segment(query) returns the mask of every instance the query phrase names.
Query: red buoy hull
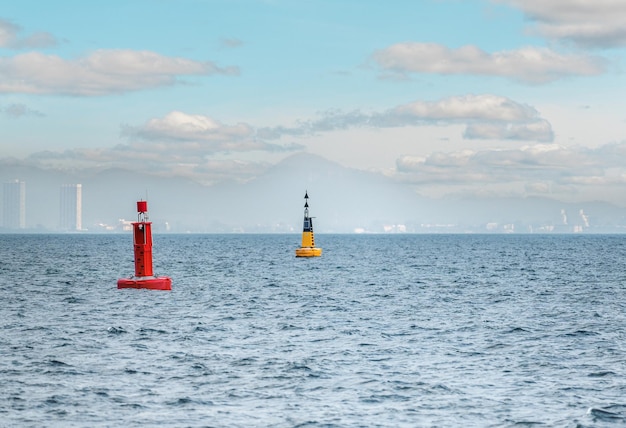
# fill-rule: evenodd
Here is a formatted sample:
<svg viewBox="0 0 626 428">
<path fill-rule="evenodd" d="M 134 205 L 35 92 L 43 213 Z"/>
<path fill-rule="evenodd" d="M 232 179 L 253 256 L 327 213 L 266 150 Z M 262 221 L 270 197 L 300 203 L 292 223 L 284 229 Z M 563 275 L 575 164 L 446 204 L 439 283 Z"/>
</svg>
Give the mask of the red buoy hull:
<svg viewBox="0 0 626 428">
<path fill-rule="evenodd" d="M 119 289 L 131 288 L 136 289 L 168 290 L 171 290 L 172 281 L 170 277 L 162 276 L 164 277 L 141 277 L 123 278 L 118 280 L 117 287 Z"/>
</svg>

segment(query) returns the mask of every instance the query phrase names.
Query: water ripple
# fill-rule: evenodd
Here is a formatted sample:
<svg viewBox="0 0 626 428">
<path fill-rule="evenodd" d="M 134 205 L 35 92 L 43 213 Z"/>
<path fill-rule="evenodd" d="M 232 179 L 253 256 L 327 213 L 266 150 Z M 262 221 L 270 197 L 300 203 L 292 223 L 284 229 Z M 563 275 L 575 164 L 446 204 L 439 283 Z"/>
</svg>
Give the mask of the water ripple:
<svg viewBox="0 0 626 428">
<path fill-rule="evenodd" d="M 626 301 L 622 298 L 626 268 L 626 236 L 399 236 L 319 236 L 325 255 L 317 260 L 300 260 L 292 256 L 299 237 L 290 235 L 155 235 L 155 270 L 174 278 L 173 291 L 116 290 L 116 280 L 132 273 L 132 246 L 127 235 L 0 235 L 0 297 L 3 303 L 0 342 L 0 426 L 274 426 L 331 427 L 463 426 L 472 427 L 527 426 L 618 426 L 626 424 L 626 385 L 622 343 L 626 338 Z"/>
</svg>

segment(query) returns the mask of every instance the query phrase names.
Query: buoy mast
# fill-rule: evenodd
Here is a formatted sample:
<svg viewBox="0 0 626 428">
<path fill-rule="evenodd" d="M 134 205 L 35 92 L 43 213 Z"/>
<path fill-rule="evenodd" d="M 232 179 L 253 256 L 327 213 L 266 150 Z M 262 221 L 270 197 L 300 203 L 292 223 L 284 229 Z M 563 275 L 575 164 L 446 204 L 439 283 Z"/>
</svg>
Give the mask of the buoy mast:
<svg viewBox="0 0 626 428">
<path fill-rule="evenodd" d="M 148 277 L 153 276 L 152 257 L 152 245 L 151 224 L 148 220 L 147 207 L 147 201 L 137 201 L 138 221 L 133 223 L 134 250 L 135 262 L 135 277 Z"/>
<path fill-rule="evenodd" d="M 313 226 L 313 217 L 309 217 L 308 191 L 305 191 L 304 217 L 301 247 L 296 250 L 296 257 L 310 257 L 321 256 L 322 251 L 321 248 L 316 248 L 315 244 Z"/>
<path fill-rule="evenodd" d="M 132 277 L 119 279 L 117 284 L 119 288 L 140 288 L 164 290 L 171 290 L 171 278 L 165 276 L 159 277 L 155 277 L 153 273 L 151 223 L 148 219 L 147 208 L 147 201 L 142 200 L 137 202 L 137 207 L 138 217 L 137 222 L 132 222 L 133 231 L 135 275 Z"/>
</svg>

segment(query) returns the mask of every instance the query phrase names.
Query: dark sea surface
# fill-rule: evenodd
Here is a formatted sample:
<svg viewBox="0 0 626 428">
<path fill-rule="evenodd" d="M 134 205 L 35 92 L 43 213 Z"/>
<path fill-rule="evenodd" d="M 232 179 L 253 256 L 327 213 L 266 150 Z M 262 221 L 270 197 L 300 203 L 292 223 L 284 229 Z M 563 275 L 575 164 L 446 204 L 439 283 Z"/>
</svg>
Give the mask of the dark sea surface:
<svg viewBox="0 0 626 428">
<path fill-rule="evenodd" d="M 266 427 L 492 427 L 521 426 L 594 427 L 626 425 L 626 235 L 316 235 L 316 242 L 324 251 L 321 258 L 299 259 L 293 257 L 300 235 L 154 235 L 154 273 L 173 277 L 173 291 L 117 290 L 116 280 L 134 273 L 131 233 L 116 235 L 0 235 L 0 427 Z"/>
</svg>

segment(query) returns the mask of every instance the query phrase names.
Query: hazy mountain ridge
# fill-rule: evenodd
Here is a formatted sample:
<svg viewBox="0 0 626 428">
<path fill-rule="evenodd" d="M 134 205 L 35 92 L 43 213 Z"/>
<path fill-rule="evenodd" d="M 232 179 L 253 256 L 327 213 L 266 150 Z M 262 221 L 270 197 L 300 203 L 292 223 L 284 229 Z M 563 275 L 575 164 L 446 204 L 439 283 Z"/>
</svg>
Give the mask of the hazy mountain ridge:
<svg viewBox="0 0 626 428">
<path fill-rule="evenodd" d="M 247 183 L 222 183 L 207 187 L 184 178 L 151 176 L 121 169 L 97 171 L 62 172 L 12 164 L 1 165 L 0 178 L 3 182 L 18 179 L 26 181 L 27 227 L 54 231 L 58 225 L 60 188 L 61 184 L 78 183 L 83 184 L 83 226 L 92 232 L 102 230 L 104 224 L 115 227 L 120 219 L 131 220 L 136 218 L 135 201 L 146 198 L 149 202 L 149 211 L 156 230 L 165 230 L 166 221 L 172 232 L 298 232 L 301 227 L 305 191 L 309 192 L 310 210 L 315 219 L 316 232 L 343 233 L 356 231 L 386 232 L 482 232 L 539 232 L 584 230 L 619 231 L 626 222 L 626 209 L 605 202 L 565 203 L 547 198 L 455 198 L 429 199 L 419 196 L 407 186 L 383 175 L 346 168 L 318 156 L 300 153 L 286 159 Z"/>
</svg>

